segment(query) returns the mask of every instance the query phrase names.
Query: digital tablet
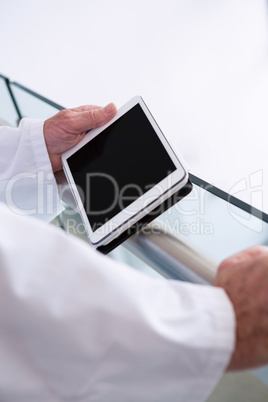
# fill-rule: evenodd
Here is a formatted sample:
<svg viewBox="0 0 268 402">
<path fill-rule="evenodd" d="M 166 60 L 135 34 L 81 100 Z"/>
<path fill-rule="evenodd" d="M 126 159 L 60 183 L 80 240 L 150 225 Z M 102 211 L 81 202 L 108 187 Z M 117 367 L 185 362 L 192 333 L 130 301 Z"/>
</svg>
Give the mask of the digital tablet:
<svg viewBox="0 0 268 402">
<path fill-rule="evenodd" d="M 115 117 L 107 124 L 89 131 L 81 142 L 63 154 L 62 159 L 63 168 L 76 202 L 90 242 L 96 247 L 109 243 L 159 205 L 186 184 L 188 180 L 188 172 L 184 164 L 169 143 L 161 131 L 146 105 L 141 97 L 135 97 L 119 109 Z"/>
</svg>

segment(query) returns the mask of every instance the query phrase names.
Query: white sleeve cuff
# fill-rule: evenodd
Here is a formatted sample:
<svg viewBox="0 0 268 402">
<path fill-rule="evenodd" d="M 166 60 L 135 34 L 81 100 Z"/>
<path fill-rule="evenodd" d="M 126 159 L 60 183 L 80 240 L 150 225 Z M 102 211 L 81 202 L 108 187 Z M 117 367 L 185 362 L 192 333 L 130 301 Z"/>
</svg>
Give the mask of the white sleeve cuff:
<svg viewBox="0 0 268 402">
<path fill-rule="evenodd" d="M 5 200 L 10 209 L 17 214 L 22 215 L 34 216 L 44 221 L 50 221 L 61 212 L 63 208 L 61 204 L 58 192 L 57 185 L 52 169 L 45 142 L 43 132 L 43 120 L 22 119 L 19 128 L 13 130 L 19 130 L 19 136 L 17 136 L 17 142 L 12 149 L 16 151 L 15 155 L 10 155 L 12 162 L 10 167 L 7 172 L 5 179 L 6 183 L 5 192 Z"/>
</svg>

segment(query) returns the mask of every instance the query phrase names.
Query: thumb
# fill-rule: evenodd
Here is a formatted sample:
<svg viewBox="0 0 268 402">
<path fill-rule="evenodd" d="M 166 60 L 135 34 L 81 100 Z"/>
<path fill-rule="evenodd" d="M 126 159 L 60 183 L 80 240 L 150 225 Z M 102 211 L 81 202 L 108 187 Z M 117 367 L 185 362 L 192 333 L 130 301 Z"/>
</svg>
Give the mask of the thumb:
<svg viewBox="0 0 268 402">
<path fill-rule="evenodd" d="M 117 110 L 115 105 L 113 104 L 115 103 L 109 103 L 108 105 L 102 108 L 97 108 L 89 110 L 83 111 L 79 113 L 80 127 L 81 131 L 87 131 L 93 128 L 98 127 L 107 123 L 115 116 Z"/>
</svg>

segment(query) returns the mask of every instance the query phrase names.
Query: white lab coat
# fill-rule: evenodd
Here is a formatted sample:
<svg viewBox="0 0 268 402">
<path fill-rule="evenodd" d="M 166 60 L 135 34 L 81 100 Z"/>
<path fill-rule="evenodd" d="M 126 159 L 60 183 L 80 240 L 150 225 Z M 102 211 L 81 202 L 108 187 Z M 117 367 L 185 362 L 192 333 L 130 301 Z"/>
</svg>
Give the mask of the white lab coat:
<svg viewBox="0 0 268 402">
<path fill-rule="evenodd" d="M 39 179 L 39 189 L 47 200 L 46 185 L 50 194 L 56 189 L 42 133 L 42 122 L 24 119 L 19 129 L 0 128 L 0 198 L 10 206 L 0 204 L 0 402 L 54 402 L 58 401 L 149 402 L 189 402 L 205 400 L 223 373 L 233 351 L 235 339 L 235 320 L 232 305 L 222 289 L 170 280 L 152 279 L 91 249 L 86 243 L 67 235 L 62 230 L 29 217 L 19 216 L 23 209 L 30 215 L 46 215 L 44 203 L 37 194 L 37 185 Z M 10 178 L 25 171 L 29 178 L 15 177 L 10 185 Z"/>
</svg>

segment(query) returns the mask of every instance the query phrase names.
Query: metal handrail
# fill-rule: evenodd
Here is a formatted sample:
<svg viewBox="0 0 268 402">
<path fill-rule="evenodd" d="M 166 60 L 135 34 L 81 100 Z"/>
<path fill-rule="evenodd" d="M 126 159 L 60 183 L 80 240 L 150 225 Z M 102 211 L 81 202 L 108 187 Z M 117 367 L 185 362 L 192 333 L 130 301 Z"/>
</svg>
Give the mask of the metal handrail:
<svg viewBox="0 0 268 402">
<path fill-rule="evenodd" d="M 209 257 L 189 242 L 181 235 L 174 235 L 164 228 L 160 221 L 155 221 L 145 227 L 139 232 L 126 241 L 124 245 L 127 249 L 166 278 L 184 280 L 196 283 L 205 284 L 213 283 L 217 273 L 218 263 Z"/>
<path fill-rule="evenodd" d="M 180 235 L 172 235 L 163 225 L 160 220 L 156 220 L 146 226 L 122 244 L 129 251 L 163 276 L 170 279 L 175 279 L 186 280 L 191 282 L 203 284 L 212 283 L 216 275 L 218 264 Z M 65 206 L 74 210 L 77 206 L 63 171 L 56 173 L 56 179 L 59 186 L 64 189 L 62 196 L 62 200 Z M 81 219 L 78 218 L 79 224 L 81 224 Z"/>
</svg>

